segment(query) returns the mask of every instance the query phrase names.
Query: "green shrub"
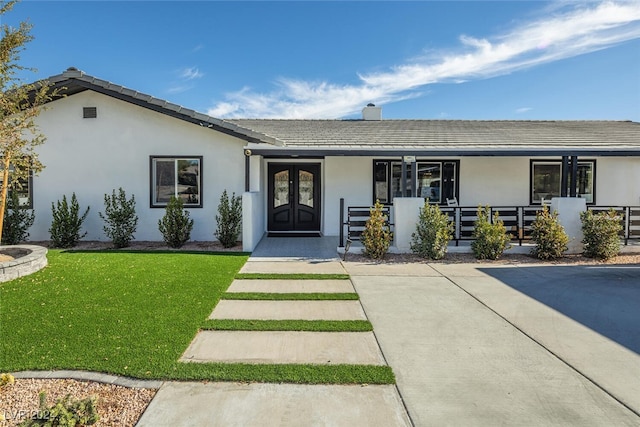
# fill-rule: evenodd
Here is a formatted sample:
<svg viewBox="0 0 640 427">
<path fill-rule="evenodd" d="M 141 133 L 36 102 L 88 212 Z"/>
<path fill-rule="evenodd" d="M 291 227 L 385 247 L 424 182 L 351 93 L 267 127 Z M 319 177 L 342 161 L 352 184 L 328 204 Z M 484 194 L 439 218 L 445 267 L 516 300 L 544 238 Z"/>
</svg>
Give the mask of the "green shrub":
<svg viewBox="0 0 640 427">
<path fill-rule="evenodd" d="M 128 247 L 132 239 L 137 227 L 138 219 L 135 209 L 135 198 L 133 194 L 129 201 L 123 189 L 119 187 L 119 195 L 113 190 L 111 196 L 104 194 L 105 213 L 99 212 L 99 217 L 107 223 L 103 226 L 104 233 L 112 240 L 115 247 L 120 248 Z"/>
<path fill-rule="evenodd" d="M 235 196 L 234 192 L 230 199 L 225 189 L 221 196 L 218 208 L 218 215 L 215 217 L 217 224 L 215 235 L 223 246 L 223 247 L 228 248 L 235 246 L 237 242 L 241 229 L 242 221 L 242 200 L 241 196 Z"/>
<path fill-rule="evenodd" d="M 485 259 L 496 260 L 502 255 L 504 251 L 510 247 L 509 242 L 512 237 L 508 234 L 503 222 L 499 217 L 499 213 L 495 212 L 493 216 L 493 220 L 489 222 L 490 214 L 490 210 L 489 206 L 484 207 L 479 206 L 477 212 L 477 219 L 474 225 L 473 236 L 474 240 L 471 245 L 473 253 L 477 259 Z"/>
<path fill-rule="evenodd" d="M 57 201 L 55 207 L 53 201 L 51 206 L 53 217 L 51 227 L 49 230 L 51 237 L 51 243 L 53 247 L 62 248 L 74 247 L 80 239 L 84 237 L 87 233 L 80 234 L 82 225 L 88 214 L 90 208 L 89 206 L 81 217 L 79 214 L 79 205 L 75 194 L 73 192 L 70 206 L 64 194 L 62 202 Z"/>
<path fill-rule="evenodd" d="M 569 238 L 565 231 L 563 226 L 559 223 L 557 213 L 550 214 L 548 207 L 545 206 L 541 211 L 536 214 L 536 218 L 532 224 L 532 240 L 536 243 L 536 247 L 531 251 L 538 259 L 557 259 L 562 257 L 564 252 L 568 249 Z"/>
<path fill-rule="evenodd" d="M 34 427 L 39 426 L 43 427 L 82 426 L 95 424 L 100 419 L 96 409 L 96 397 L 90 397 L 80 400 L 72 399 L 70 395 L 58 400 L 53 406 L 47 408 L 46 401 L 46 395 L 44 391 L 39 394 L 39 402 L 40 406 L 38 412 L 30 419 L 19 424 L 20 427 Z"/>
<path fill-rule="evenodd" d="M 423 257 L 436 260 L 444 258 L 448 244 L 452 237 L 453 233 L 453 224 L 446 214 L 442 213 L 437 205 L 430 205 L 428 199 L 420 210 L 419 220 L 416 226 L 416 230 L 412 235 L 411 250 Z"/>
<path fill-rule="evenodd" d="M 620 233 L 623 228 L 621 221 L 623 217 L 612 209 L 607 212 L 602 212 L 595 214 L 590 210 L 581 213 L 580 218 L 582 222 L 582 231 L 584 236 L 582 242 L 584 245 L 584 254 L 586 257 L 597 258 L 606 260 L 614 257 L 620 252 Z"/>
<path fill-rule="evenodd" d="M 35 219 L 35 213 L 27 207 L 20 205 L 18 193 L 13 190 L 6 201 L 6 208 L 2 234 L 2 245 L 15 245 L 27 239 L 29 235 L 28 230 L 33 224 Z"/>
<path fill-rule="evenodd" d="M 170 248 L 181 248 L 190 238 L 190 234 L 193 227 L 193 220 L 189 218 L 189 212 L 184 210 L 182 200 L 172 196 L 166 207 L 165 215 L 158 222 L 160 232 L 162 233 L 164 240 Z"/>
<path fill-rule="evenodd" d="M 14 376 L 8 373 L 3 373 L 1 374 L 0 375 L 0 388 L 5 386 L 8 385 L 12 385 L 16 382 Z"/>
<path fill-rule="evenodd" d="M 368 257 L 374 259 L 383 259 L 389 248 L 392 238 L 387 216 L 382 211 L 383 206 L 377 199 L 374 207 L 370 209 L 370 217 L 365 224 L 365 229 L 360 237 L 364 248 L 363 254 Z"/>
</svg>

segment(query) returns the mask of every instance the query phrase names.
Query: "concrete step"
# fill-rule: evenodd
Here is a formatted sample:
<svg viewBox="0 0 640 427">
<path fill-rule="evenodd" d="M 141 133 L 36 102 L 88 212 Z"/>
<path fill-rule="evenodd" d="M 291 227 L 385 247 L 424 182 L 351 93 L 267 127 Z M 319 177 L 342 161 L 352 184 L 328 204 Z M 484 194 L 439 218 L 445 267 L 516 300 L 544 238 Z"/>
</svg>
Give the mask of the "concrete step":
<svg viewBox="0 0 640 427">
<path fill-rule="evenodd" d="M 244 265 L 239 273 L 270 273 L 293 274 L 297 273 L 312 274 L 347 274 L 339 259 L 331 260 L 298 260 L 276 261 L 265 259 L 257 261 L 250 258 Z"/>
<path fill-rule="evenodd" d="M 367 320 L 359 300 L 297 301 L 274 301 L 252 300 L 220 300 L 208 319 L 239 319 L 262 320 Z"/>
<path fill-rule="evenodd" d="M 412 426 L 411 422 L 403 406 L 401 399 L 394 385 L 319 385 L 236 383 L 167 382 L 158 392 L 139 421 L 136 427 L 157 427 L 186 425 L 216 427 L 241 426 L 250 427 L 267 425 L 290 426 L 321 425 L 339 427 L 368 426 Z"/>
<path fill-rule="evenodd" d="M 343 364 L 386 365 L 376 340 L 372 332 L 304 332 L 282 331 L 200 331 L 189 346 L 181 358 L 181 362 L 202 362 L 269 364 L 320 364 L 324 365 Z"/>
<path fill-rule="evenodd" d="M 350 280 L 234 280 L 227 292 L 233 293 L 240 292 L 279 293 L 351 293 L 355 292 Z"/>
</svg>

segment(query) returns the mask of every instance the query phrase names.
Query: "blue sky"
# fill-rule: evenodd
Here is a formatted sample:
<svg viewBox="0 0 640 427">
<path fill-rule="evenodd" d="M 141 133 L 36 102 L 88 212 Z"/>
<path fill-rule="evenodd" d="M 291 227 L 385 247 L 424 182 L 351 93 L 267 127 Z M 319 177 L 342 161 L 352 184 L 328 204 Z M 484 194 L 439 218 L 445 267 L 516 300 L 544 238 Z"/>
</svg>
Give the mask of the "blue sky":
<svg viewBox="0 0 640 427">
<path fill-rule="evenodd" d="M 28 18 L 35 39 L 22 54 L 21 64 L 39 69 L 23 76 L 29 81 L 56 75 L 72 65 L 94 76 L 219 117 L 302 118 L 355 118 L 369 101 L 382 106 L 384 118 L 533 120 L 538 119 L 599 119 L 640 121 L 640 1 L 582 1 L 572 2 L 512 1 L 314 2 L 120 1 L 22 1 L 2 21 L 12 25 Z"/>
</svg>

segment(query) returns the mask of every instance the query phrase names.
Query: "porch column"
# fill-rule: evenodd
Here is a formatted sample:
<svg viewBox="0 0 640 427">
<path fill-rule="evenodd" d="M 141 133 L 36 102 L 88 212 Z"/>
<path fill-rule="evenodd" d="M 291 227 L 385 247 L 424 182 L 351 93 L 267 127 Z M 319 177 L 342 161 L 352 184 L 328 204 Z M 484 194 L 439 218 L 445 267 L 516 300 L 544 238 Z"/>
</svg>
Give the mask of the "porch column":
<svg viewBox="0 0 640 427">
<path fill-rule="evenodd" d="M 571 180 L 570 197 L 577 197 L 577 188 L 578 182 L 577 184 L 578 162 L 578 157 L 576 156 L 572 156 L 571 159 Z"/>
<path fill-rule="evenodd" d="M 401 168 L 401 176 L 400 183 L 401 197 L 406 197 L 406 173 L 407 171 L 406 164 L 404 156 L 402 159 Z"/>
<path fill-rule="evenodd" d="M 568 178 L 569 166 L 569 157 L 567 156 L 563 156 L 562 158 L 561 173 L 561 192 L 560 196 L 563 197 L 567 197 Z"/>
<path fill-rule="evenodd" d="M 410 182 L 411 188 L 411 197 L 417 197 L 417 164 L 414 157 L 414 159 L 411 163 L 411 178 Z"/>
</svg>

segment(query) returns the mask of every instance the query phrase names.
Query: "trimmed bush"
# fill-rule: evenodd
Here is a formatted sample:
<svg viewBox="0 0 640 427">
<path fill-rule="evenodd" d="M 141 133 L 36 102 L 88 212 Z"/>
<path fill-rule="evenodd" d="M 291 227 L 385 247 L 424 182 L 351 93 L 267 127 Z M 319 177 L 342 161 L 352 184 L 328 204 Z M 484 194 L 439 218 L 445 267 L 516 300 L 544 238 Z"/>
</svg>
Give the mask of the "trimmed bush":
<svg viewBox="0 0 640 427">
<path fill-rule="evenodd" d="M 64 398 L 58 400 L 52 407 L 47 407 L 46 402 L 46 395 L 44 391 L 39 394 L 39 410 L 32 418 L 19 424 L 20 427 L 34 427 L 38 426 L 47 427 L 78 426 L 93 425 L 100 419 L 96 409 L 96 397 L 90 397 L 80 400 L 72 399 L 69 394 Z"/>
<path fill-rule="evenodd" d="M 12 385 L 16 382 L 14 376 L 8 373 L 3 373 L 1 374 L 0 375 L 0 388 L 8 385 Z"/>
<path fill-rule="evenodd" d="M 479 206 L 477 212 L 477 219 L 474 225 L 473 236 L 474 240 L 471 245 L 474 254 L 476 258 L 481 260 L 485 259 L 496 260 L 502 255 L 504 251 L 510 247 L 509 242 L 511 237 L 507 232 L 506 228 L 497 211 L 494 214 L 491 222 L 489 221 L 490 215 L 490 206 L 485 207 Z"/>
<path fill-rule="evenodd" d="M 190 238 L 190 234 L 193 227 L 193 220 L 189 218 L 189 212 L 184 210 L 182 200 L 172 196 L 166 207 L 165 215 L 158 222 L 159 229 L 163 236 L 164 240 L 169 247 L 176 248 L 182 247 Z"/>
<path fill-rule="evenodd" d="M 363 255 L 373 259 L 383 259 L 389 248 L 392 238 L 387 216 L 382 211 L 383 206 L 377 199 L 374 207 L 370 209 L 370 218 L 366 221 L 365 228 L 361 236 L 361 241 L 364 247 Z"/>
<path fill-rule="evenodd" d="M 419 220 L 416 226 L 416 231 L 412 234 L 411 249 L 413 252 L 425 258 L 429 258 L 435 260 L 441 259 L 445 256 L 448 244 L 452 238 L 453 232 L 453 224 L 449 219 L 447 215 L 441 212 L 440 208 L 436 205 L 430 205 L 428 199 L 420 210 Z"/>
<path fill-rule="evenodd" d="M 241 196 L 235 196 L 234 192 L 230 199 L 225 189 L 221 196 L 218 208 L 218 215 L 215 217 L 217 224 L 215 235 L 225 248 L 230 248 L 236 245 L 241 230 L 242 220 L 242 200 Z"/>
<path fill-rule="evenodd" d="M 104 232 L 112 241 L 116 248 L 121 248 L 128 247 L 132 239 L 137 227 L 138 219 L 135 209 L 135 198 L 133 194 L 129 201 L 123 188 L 119 188 L 118 196 L 114 189 L 111 196 L 104 194 L 105 213 L 98 212 L 100 217 L 106 223 L 103 227 Z"/>
<path fill-rule="evenodd" d="M 547 260 L 557 259 L 562 257 L 564 252 L 568 249 L 569 238 L 565 231 L 563 226 L 559 223 L 557 212 L 550 213 L 548 207 L 545 206 L 542 211 L 538 212 L 535 219 L 532 224 L 532 240 L 536 243 L 536 247 L 532 250 L 532 254 L 540 259 Z"/>
<path fill-rule="evenodd" d="M 51 237 L 51 243 L 53 247 L 60 248 L 68 248 L 76 246 L 80 239 L 86 236 L 87 232 L 80 234 L 82 225 L 88 214 L 90 208 L 89 206 L 81 217 L 79 214 L 80 208 L 75 193 L 73 193 L 71 199 L 71 204 L 69 205 L 64 194 L 62 202 L 57 201 L 55 207 L 53 201 L 51 206 L 53 217 L 51 227 L 49 230 Z"/>
<path fill-rule="evenodd" d="M 607 212 L 602 212 L 595 214 L 590 210 L 581 213 L 580 217 L 582 224 L 584 251 L 584 256 L 606 260 L 614 257 L 619 254 L 621 241 L 619 233 L 624 229 L 621 222 L 623 217 L 612 209 Z"/>
<path fill-rule="evenodd" d="M 7 198 L 5 215 L 2 234 L 2 245 L 15 245 L 27 239 L 29 235 L 28 230 L 33 224 L 35 219 L 35 213 L 27 207 L 20 205 L 18 193 L 12 190 L 10 197 Z"/>
</svg>

